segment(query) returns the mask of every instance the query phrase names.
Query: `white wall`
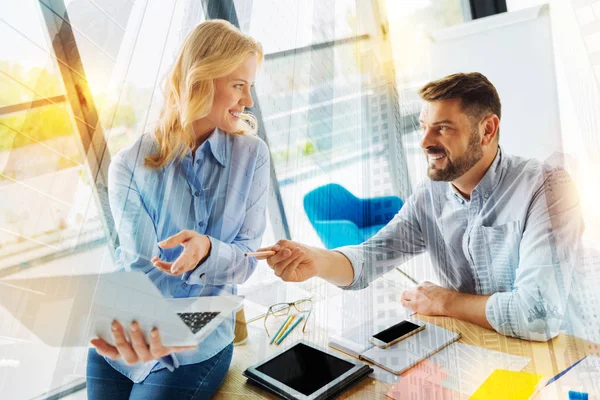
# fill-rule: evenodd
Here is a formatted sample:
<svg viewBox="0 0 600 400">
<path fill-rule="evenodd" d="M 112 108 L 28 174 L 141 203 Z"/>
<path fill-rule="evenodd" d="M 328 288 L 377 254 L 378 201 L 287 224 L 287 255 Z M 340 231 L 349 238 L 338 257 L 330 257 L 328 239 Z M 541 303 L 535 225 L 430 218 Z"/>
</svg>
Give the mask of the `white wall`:
<svg viewBox="0 0 600 400">
<path fill-rule="evenodd" d="M 506 0 L 507 8 L 509 12 L 540 5 L 548 3 L 548 1 L 546 0 Z"/>
<path fill-rule="evenodd" d="M 516 155 L 544 160 L 557 151 L 562 151 L 561 127 L 551 25 L 547 7 L 536 8 L 506 13 L 473 21 L 433 33 L 434 44 L 432 50 L 432 79 L 437 79 L 452 73 L 477 71 L 487 76 L 497 89 L 502 103 L 500 143 L 507 152 Z"/>
</svg>

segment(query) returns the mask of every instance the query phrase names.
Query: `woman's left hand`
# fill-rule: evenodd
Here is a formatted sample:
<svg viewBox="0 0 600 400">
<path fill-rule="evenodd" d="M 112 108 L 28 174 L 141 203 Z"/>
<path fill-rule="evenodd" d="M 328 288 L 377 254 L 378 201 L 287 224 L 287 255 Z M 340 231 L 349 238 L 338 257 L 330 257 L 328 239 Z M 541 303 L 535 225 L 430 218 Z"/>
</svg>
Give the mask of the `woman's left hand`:
<svg viewBox="0 0 600 400">
<path fill-rule="evenodd" d="M 157 257 L 153 257 L 151 261 L 155 267 L 168 274 L 173 275 L 180 275 L 188 271 L 195 269 L 199 262 L 209 254 L 211 247 L 211 242 L 207 236 L 191 230 L 184 230 L 158 243 L 161 248 L 171 248 L 181 244 L 184 248 L 180 256 L 173 262 L 162 261 Z"/>
</svg>

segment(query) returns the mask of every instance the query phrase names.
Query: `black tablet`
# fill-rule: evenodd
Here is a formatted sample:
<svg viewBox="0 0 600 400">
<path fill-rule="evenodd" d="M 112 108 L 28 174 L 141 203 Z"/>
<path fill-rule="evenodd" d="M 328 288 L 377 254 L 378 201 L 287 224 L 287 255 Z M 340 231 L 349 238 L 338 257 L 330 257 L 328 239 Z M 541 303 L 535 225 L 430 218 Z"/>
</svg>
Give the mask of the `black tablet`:
<svg viewBox="0 0 600 400">
<path fill-rule="evenodd" d="M 300 341 L 287 349 L 270 357 L 266 360 L 247 369 L 243 374 L 255 383 L 284 398 L 289 399 L 318 400 L 334 397 L 359 381 L 374 370 L 360 361 L 339 356 L 305 341 Z"/>
</svg>

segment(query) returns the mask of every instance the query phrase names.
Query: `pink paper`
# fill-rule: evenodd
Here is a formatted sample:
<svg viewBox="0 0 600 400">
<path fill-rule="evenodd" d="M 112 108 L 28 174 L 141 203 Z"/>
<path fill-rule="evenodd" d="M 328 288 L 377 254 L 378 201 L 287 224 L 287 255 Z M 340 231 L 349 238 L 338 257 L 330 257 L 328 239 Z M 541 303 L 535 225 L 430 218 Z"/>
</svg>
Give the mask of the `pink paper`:
<svg viewBox="0 0 600 400">
<path fill-rule="evenodd" d="M 458 395 L 453 391 L 440 385 L 451 373 L 445 370 L 441 364 L 424 360 L 400 376 L 404 377 L 394 385 L 386 395 L 395 400 L 401 400 L 417 398 L 418 399 L 444 400 L 449 399 L 458 398 Z"/>
</svg>

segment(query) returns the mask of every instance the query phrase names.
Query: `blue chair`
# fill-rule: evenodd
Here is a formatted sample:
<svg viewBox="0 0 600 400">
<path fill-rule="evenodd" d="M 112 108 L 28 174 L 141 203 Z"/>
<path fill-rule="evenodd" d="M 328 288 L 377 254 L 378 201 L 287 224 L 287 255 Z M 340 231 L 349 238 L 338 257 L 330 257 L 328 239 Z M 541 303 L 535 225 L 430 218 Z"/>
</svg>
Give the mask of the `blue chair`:
<svg viewBox="0 0 600 400">
<path fill-rule="evenodd" d="M 304 208 L 309 220 L 326 247 L 330 249 L 347 245 L 360 244 L 372 236 L 388 223 L 401 208 L 403 203 L 399 197 L 390 196 L 368 199 L 359 199 L 339 184 L 328 184 L 317 188 L 305 195 L 304 200 Z"/>
</svg>

